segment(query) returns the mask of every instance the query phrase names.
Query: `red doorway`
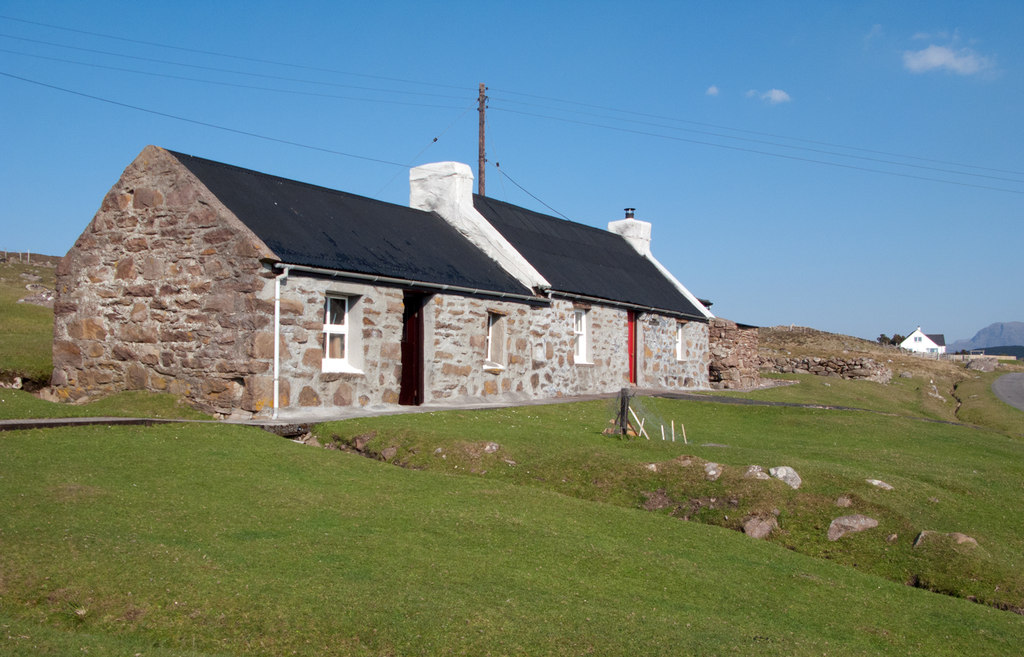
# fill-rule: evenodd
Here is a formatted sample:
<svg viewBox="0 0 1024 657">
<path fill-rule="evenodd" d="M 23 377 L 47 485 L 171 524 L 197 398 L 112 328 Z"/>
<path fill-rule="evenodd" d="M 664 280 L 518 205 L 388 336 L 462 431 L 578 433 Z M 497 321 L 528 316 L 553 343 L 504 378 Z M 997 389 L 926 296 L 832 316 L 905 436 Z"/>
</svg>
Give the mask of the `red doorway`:
<svg viewBox="0 0 1024 657">
<path fill-rule="evenodd" d="M 418 292 L 405 292 L 403 300 L 403 331 L 401 345 L 401 380 L 399 396 L 399 405 L 421 405 L 424 400 L 424 332 L 423 310 L 428 296 Z"/>
<path fill-rule="evenodd" d="M 629 384 L 637 385 L 637 336 L 636 313 L 632 311 L 627 311 L 628 335 L 628 347 Z"/>
</svg>

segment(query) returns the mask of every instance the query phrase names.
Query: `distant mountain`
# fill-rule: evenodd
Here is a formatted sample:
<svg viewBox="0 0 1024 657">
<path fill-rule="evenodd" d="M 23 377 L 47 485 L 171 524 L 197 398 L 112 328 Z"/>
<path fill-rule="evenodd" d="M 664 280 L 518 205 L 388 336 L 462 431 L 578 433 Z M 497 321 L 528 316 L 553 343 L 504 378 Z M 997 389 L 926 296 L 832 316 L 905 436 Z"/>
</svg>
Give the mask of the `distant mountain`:
<svg viewBox="0 0 1024 657">
<path fill-rule="evenodd" d="M 969 340 L 960 340 L 947 345 L 947 353 L 955 353 L 962 350 L 969 351 L 975 349 L 983 349 L 989 347 L 1012 346 L 1024 346 L 1024 322 L 996 322 L 982 329 Z"/>
</svg>

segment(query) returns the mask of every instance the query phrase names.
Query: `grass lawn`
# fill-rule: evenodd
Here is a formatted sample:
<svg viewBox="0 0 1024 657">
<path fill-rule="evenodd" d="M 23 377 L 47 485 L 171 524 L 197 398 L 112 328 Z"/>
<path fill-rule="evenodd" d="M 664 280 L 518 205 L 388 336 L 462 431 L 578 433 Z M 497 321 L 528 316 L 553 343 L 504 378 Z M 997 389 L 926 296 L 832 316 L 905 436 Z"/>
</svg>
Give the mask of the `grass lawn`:
<svg viewBox="0 0 1024 657">
<path fill-rule="evenodd" d="M 22 264 L 17 262 L 0 263 L 0 375 L 20 376 L 46 383 L 49 379 L 52 368 L 52 348 L 53 312 L 51 308 L 16 302 L 30 293 L 25 285 L 34 282 L 53 290 L 55 278 L 55 267 Z"/>
<path fill-rule="evenodd" d="M 560 480 L 523 485 L 532 478 L 600 478 L 612 463 L 635 465 L 676 455 L 670 444 L 627 442 L 598 435 L 604 412 L 600 405 L 574 404 L 493 412 L 421 416 L 433 443 L 445 446 L 447 457 L 421 455 L 451 465 L 444 471 L 403 469 L 359 456 L 298 445 L 253 429 L 224 426 L 95 427 L 0 433 L 0 654 L 72 654 L 216 655 L 655 654 L 859 655 L 863 654 L 1016 655 L 1024 641 L 1024 617 L 916 589 L 714 526 L 562 494 Z M 775 434 L 741 438 L 731 432 L 746 421 L 706 404 L 673 402 L 660 410 L 685 416 L 696 440 L 728 437 L 729 448 L 693 448 L 736 452 L 742 462 L 769 453 Z M 493 438 L 502 444 L 496 455 L 519 460 L 515 468 L 500 460 L 471 476 L 459 476 L 457 445 Z M 764 418 L 794 429 L 787 451 L 814 440 L 789 408 Z M 379 418 L 376 431 L 412 437 L 406 418 Z M 800 464 L 811 483 L 822 475 L 809 464 L 823 460 L 810 453 Z M 894 478 L 915 468 L 907 465 L 881 468 L 880 475 Z M 908 475 L 895 492 L 910 499 L 913 487 Z M 860 477 L 860 457 L 843 476 Z M 560 467 L 553 454 L 556 448 L 569 452 Z M 836 482 L 810 484 L 821 494 Z M 927 433 L 914 440 L 941 440 Z"/>
<path fill-rule="evenodd" d="M 82 417 L 133 417 L 166 419 L 171 418 L 195 420 L 213 419 L 208 415 L 196 410 L 184 403 L 180 398 L 164 393 L 152 393 L 141 391 L 129 391 L 116 394 L 85 404 L 75 405 L 45 401 L 21 390 L 0 389 L 0 419 L 20 419 Z"/>
</svg>

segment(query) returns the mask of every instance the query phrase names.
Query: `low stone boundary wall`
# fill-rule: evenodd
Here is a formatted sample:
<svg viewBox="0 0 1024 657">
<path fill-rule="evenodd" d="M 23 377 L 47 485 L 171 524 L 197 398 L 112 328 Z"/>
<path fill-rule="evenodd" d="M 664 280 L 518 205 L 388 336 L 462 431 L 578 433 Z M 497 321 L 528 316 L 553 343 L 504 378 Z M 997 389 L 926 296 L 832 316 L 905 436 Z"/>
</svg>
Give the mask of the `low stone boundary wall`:
<svg viewBox="0 0 1024 657">
<path fill-rule="evenodd" d="M 709 367 L 709 386 L 714 389 L 747 389 L 757 387 L 759 380 L 760 359 L 758 355 L 759 341 L 758 329 L 741 327 L 734 322 L 721 318 L 711 318 L 709 322 L 709 345 L 711 360 Z"/>
<path fill-rule="evenodd" d="M 850 379 L 868 380 L 883 383 L 888 383 L 894 375 L 892 369 L 870 358 L 853 358 L 849 359 L 810 357 L 797 358 L 761 357 L 761 369 L 767 371 L 781 373 L 812 374 Z"/>
</svg>

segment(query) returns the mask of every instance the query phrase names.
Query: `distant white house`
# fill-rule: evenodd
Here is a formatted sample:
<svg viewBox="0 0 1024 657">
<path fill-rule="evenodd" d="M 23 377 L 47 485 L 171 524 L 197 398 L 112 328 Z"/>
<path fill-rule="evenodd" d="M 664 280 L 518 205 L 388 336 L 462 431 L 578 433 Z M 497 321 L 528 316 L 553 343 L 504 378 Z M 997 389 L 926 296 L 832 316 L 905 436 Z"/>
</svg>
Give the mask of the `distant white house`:
<svg viewBox="0 0 1024 657">
<path fill-rule="evenodd" d="M 920 326 L 898 345 L 902 348 L 914 352 L 932 354 L 942 354 L 946 353 L 945 339 L 943 334 L 926 334 L 922 332 Z"/>
</svg>

